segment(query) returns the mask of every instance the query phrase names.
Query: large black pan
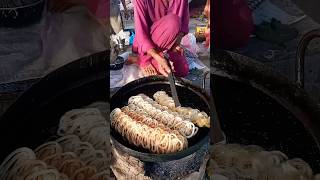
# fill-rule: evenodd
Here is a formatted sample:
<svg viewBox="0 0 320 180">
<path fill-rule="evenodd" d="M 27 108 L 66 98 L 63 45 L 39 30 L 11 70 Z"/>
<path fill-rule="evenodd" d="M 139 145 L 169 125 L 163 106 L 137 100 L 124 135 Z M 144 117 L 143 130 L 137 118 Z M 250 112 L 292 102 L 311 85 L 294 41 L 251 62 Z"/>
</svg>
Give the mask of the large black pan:
<svg viewBox="0 0 320 180">
<path fill-rule="evenodd" d="M 60 117 L 67 111 L 74 108 L 79 108 L 96 101 L 107 101 L 107 82 L 106 71 L 107 63 L 105 60 L 108 55 L 105 51 L 97 54 L 75 61 L 51 73 L 43 78 L 24 93 L 7 111 L 0 120 L 0 140 L 1 146 L 0 151 L 0 161 L 12 151 L 17 148 L 25 146 L 33 148 L 43 143 L 49 138 L 55 134 Z"/>
<path fill-rule="evenodd" d="M 200 128 L 196 136 L 188 140 L 190 146 L 185 150 L 176 153 L 166 154 L 153 154 L 141 148 L 131 145 L 126 141 L 115 131 L 111 129 L 111 137 L 116 147 L 128 154 L 141 160 L 149 162 L 159 162 L 170 161 L 180 159 L 194 153 L 198 150 L 204 145 L 209 142 L 209 128 Z M 150 77 L 142 78 L 127 84 L 116 92 L 111 98 L 110 105 L 111 110 L 118 107 L 118 108 L 127 105 L 128 99 L 132 96 L 136 95 L 140 93 L 144 93 L 150 97 L 156 92 L 160 90 L 165 91 L 170 94 L 170 86 L 167 78 L 160 76 L 152 76 Z M 180 102 L 181 102 L 182 106 L 187 106 L 191 107 L 196 108 L 210 114 L 210 99 L 208 95 L 205 90 L 199 87 L 193 85 L 185 79 L 177 79 L 176 86 L 177 84 L 177 90 Z"/>
<path fill-rule="evenodd" d="M 45 5 L 45 0 L 31 0 L 24 2 L 26 1 L 18 0 L 7 0 L 9 1 L 4 1 L 0 2 L 0 27 L 5 27 L 18 28 L 28 26 L 38 22 L 42 19 L 43 12 Z"/>
<path fill-rule="evenodd" d="M 320 172 L 320 151 L 319 147 L 320 137 L 320 111 L 319 107 L 307 94 L 307 93 L 296 84 L 291 82 L 281 74 L 276 72 L 272 69 L 247 57 L 231 52 L 218 50 L 213 52 L 211 59 L 211 88 L 215 101 L 218 113 L 222 127 L 227 137 L 228 142 L 232 143 L 253 144 L 259 145 L 269 150 L 279 150 L 287 154 L 290 158 L 299 157 L 308 162 L 316 172 Z"/>
</svg>

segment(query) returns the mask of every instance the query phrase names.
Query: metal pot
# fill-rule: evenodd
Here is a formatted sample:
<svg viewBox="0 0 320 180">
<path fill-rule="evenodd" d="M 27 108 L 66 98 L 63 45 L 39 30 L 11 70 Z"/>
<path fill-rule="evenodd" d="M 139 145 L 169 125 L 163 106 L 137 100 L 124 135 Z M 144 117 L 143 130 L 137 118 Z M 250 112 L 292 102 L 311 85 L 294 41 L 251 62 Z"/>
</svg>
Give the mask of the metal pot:
<svg viewBox="0 0 320 180">
<path fill-rule="evenodd" d="M 36 0 L 26 1 L 28 2 L 18 0 L 14 1 L 13 0 L 9 1 L 3 1 L 0 5 L 0 27 L 14 27 L 12 28 L 24 27 L 35 23 L 41 20 L 43 12 L 45 5 L 45 0 Z"/>
<path fill-rule="evenodd" d="M 205 159 L 206 154 L 208 153 L 209 137 L 210 128 L 200 128 L 197 134 L 188 140 L 189 147 L 183 151 L 167 154 L 153 154 L 144 149 L 131 145 L 127 141 L 123 139 L 121 135 L 111 128 L 111 142 L 116 150 L 127 156 L 133 157 L 139 161 L 144 165 L 145 175 L 150 177 L 153 179 L 175 179 L 183 177 L 186 175 L 199 170 Z M 127 84 L 118 90 L 111 98 L 110 105 L 112 111 L 114 108 L 126 106 L 128 101 L 131 96 L 143 93 L 151 97 L 156 91 L 163 90 L 170 94 L 170 86 L 167 78 L 160 76 L 152 76 L 150 77 L 142 78 Z M 182 79 L 176 79 L 177 90 L 180 102 L 184 106 L 189 106 L 200 110 L 210 114 L 210 98 L 204 89 L 205 83 L 202 88 L 192 85 L 188 80 Z"/>
<path fill-rule="evenodd" d="M 107 65 L 105 59 L 109 54 L 105 52 L 101 52 L 78 60 L 64 66 L 56 70 L 43 78 L 20 96 L 10 107 L 0 119 L 0 140 L 1 144 L 0 158 L 0 162 L 11 152 L 17 148 L 25 146 L 31 148 L 35 148 L 55 135 L 59 122 L 61 116 L 66 112 L 75 108 L 80 108 L 96 101 L 107 101 L 107 89 L 106 91 L 107 78 L 105 68 Z"/>
<path fill-rule="evenodd" d="M 111 137 L 116 147 L 128 154 L 141 160 L 149 162 L 159 162 L 175 160 L 185 157 L 195 152 L 206 143 L 209 141 L 209 128 L 200 128 L 196 136 L 189 139 L 189 147 L 185 150 L 176 153 L 168 154 L 153 154 L 141 148 L 136 147 L 131 145 L 121 137 L 121 135 L 111 129 Z M 118 90 L 111 98 L 110 104 L 111 110 L 120 107 L 126 106 L 129 98 L 132 96 L 142 93 L 147 94 L 150 98 L 156 91 L 163 90 L 170 94 L 170 86 L 167 78 L 160 76 L 152 76 L 150 77 L 142 78 L 129 83 Z M 208 95 L 205 90 L 199 87 L 193 85 L 187 80 L 179 78 L 176 83 L 178 95 L 180 101 L 183 106 L 188 106 L 200 109 L 210 115 L 210 99 Z"/>
<path fill-rule="evenodd" d="M 287 154 L 290 158 L 299 157 L 309 163 L 316 172 L 320 172 L 320 108 L 312 98 L 310 98 L 306 92 L 296 84 L 291 82 L 281 74 L 276 72 L 272 69 L 260 63 L 242 55 L 226 51 L 215 50 L 211 57 L 211 88 L 215 101 L 222 128 L 226 135 L 229 143 L 253 144 L 259 145 L 269 150 L 279 150 Z"/>
</svg>

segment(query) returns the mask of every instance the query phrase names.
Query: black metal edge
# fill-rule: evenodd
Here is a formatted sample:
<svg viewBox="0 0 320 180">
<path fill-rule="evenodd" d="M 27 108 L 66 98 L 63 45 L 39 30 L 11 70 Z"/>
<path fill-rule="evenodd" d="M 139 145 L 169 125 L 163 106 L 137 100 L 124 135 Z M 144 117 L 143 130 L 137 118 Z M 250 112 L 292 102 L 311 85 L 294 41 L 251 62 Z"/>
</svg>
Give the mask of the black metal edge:
<svg viewBox="0 0 320 180">
<path fill-rule="evenodd" d="M 32 85 L 40 80 L 40 78 L 33 78 L 35 79 L 31 79 L 19 81 L 4 83 L 0 84 L 0 94 L 5 93 L 19 93 L 23 92 L 27 89 L 31 87 Z"/>
<path fill-rule="evenodd" d="M 209 142 L 209 136 L 204 136 L 206 137 L 202 139 L 195 145 L 182 151 L 176 152 L 178 153 L 162 154 L 142 153 L 143 152 L 136 151 L 125 146 L 120 143 L 112 136 L 110 136 L 111 139 L 115 147 L 119 150 L 135 157 L 142 161 L 147 162 L 164 162 L 176 160 L 183 158 L 190 155 L 194 153 L 203 146 L 204 146 L 206 142 Z"/>
<path fill-rule="evenodd" d="M 29 114 L 28 108 L 33 106 L 35 104 L 42 104 L 43 99 L 50 99 L 53 97 L 66 91 L 71 82 L 79 82 L 90 81 L 96 78 L 107 78 L 106 69 L 107 63 L 105 59 L 109 52 L 105 51 L 81 58 L 70 63 L 55 70 L 39 80 L 39 81 L 35 83 L 19 96 L 17 99 L 7 110 L 0 118 L 0 122 L 7 120 L 14 119 L 18 116 L 22 114 Z M 106 92 L 106 100 L 108 100 L 107 95 L 107 89 Z"/>
<path fill-rule="evenodd" d="M 152 76 L 140 78 L 131 82 L 130 82 L 121 88 L 126 87 L 134 87 L 139 84 L 153 82 L 158 81 L 167 82 L 169 85 L 168 79 L 167 77 L 160 75 L 155 75 L 157 76 Z M 210 98 L 210 97 L 207 91 L 201 87 L 198 86 L 191 83 L 191 81 L 187 79 L 176 77 L 176 85 L 184 86 L 192 89 L 199 92 L 204 95 L 204 96 L 209 102 Z"/>
</svg>

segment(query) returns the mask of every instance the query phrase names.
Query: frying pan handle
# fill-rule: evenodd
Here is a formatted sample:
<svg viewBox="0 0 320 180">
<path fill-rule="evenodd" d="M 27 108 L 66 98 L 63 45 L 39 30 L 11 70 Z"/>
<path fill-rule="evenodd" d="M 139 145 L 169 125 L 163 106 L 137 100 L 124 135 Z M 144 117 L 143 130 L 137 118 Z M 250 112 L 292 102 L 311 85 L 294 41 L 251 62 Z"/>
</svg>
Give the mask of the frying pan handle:
<svg viewBox="0 0 320 180">
<path fill-rule="evenodd" d="M 203 75 L 202 85 L 202 89 L 205 89 L 206 85 L 206 79 L 207 77 L 210 73 L 210 71 L 205 71 Z"/>
<path fill-rule="evenodd" d="M 315 29 L 317 30 L 313 30 L 304 35 L 300 41 L 297 48 L 296 59 L 296 72 L 295 77 L 296 75 L 296 81 L 300 87 L 304 88 L 304 76 L 305 54 L 308 46 L 311 41 L 312 40 L 316 38 L 320 38 L 320 29 Z"/>
</svg>

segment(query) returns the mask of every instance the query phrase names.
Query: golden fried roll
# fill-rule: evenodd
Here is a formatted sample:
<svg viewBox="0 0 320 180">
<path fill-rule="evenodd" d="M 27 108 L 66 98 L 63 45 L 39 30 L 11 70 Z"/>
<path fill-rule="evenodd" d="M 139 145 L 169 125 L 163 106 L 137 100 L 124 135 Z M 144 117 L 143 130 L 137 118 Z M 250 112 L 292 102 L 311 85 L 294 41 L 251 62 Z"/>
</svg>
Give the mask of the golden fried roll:
<svg viewBox="0 0 320 180">
<path fill-rule="evenodd" d="M 81 139 L 84 141 L 86 141 L 92 144 L 95 149 L 104 150 L 106 150 L 106 148 L 110 142 L 111 141 L 107 138 L 107 134 L 110 130 L 109 131 L 109 127 L 105 126 L 98 126 L 93 128 L 86 134 L 81 136 Z"/>
<path fill-rule="evenodd" d="M 204 118 L 204 119 L 199 118 L 199 119 L 192 120 L 192 124 L 193 123 L 199 127 L 205 127 L 210 128 L 210 118 L 208 119 Z"/>
<path fill-rule="evenodd" d="M 42 161 L 38 160 L 25 160 L 18 164 L 12 169 L 11 169 L 9 173 L 8 171 L 9 177 L 7 178 L 8 180 L 13 179 L 24 179 L 29 175 L 33 173 L 47 169 L 47 165 Z"/>
<path fill-rule="evenodd" d="M 60 172 L 68 176 L 68 177 L 72 177 L 73 174 L 76 170 L 81 168 L 85 166 L 84 165 L 83 162 L 78 159 L 73 159 L 71 160 L 67 160 L 63 162 L 59 169 Z"/>
<path fill-rule="evenodd" d="M 76 170 L 72 176 L 71 176 L 70 180 L 86 180 L 93 176 L 97 173 L 97 170 L 95 168 L 88 166 L 87 166 Z"/>
<path fill-rule="evenodd" d="M 95 175 L 89 178 L 88 180 L 111 180 L 112 178 L 110 176 L 110 169 L 109 171 L 105 170 L 106 171 L 103 171 L 99 173 L 98 173 Z"/>
<path fill-rule="evenodd" d="M 83 109 L 76 109 L 69 111 L 62 116 L 60 120 L 58 132 L 56 133 L 61 136 L 70 134 L 74 134 L 80 136 L 84 135 L 90 131 L 93 127 L 102 126 L 107 126 L 107 122 L 105 118 L 104 118 L 99 110 L 95 108 L 85 108 Z"/>
<path fill-rule="evenodd" d="M 74 135 L 67 135 L 65 136 L 64 136 L 56 140 L 57 143 L 63 148 L 63 152 L 72 152 L 76 150 L 80 145 L 81 140 L 80 140 L 78 136 Z"/>
<path fill-rule="evenodd" d="M 64 152 L 66 153 L 62 153 L 61 156 L 61 161 L 63 162 L 67 160 L 74 159 L 78 158 L 77 157 L 77 155 L 73 152 Z"/>
<path fill-rule="evenodd" d="M 46 169 L 44 170 L 38 171 L 29 175 L 24 179 L 27 180 L 63 180 L 61 179 L 62 177 L 61 175 L 57 170 L 53 169 Z"/>
<path fill-rule="evenodd" d="M 45 163 L 53 167 L 59 168 L 62 162 L 61 154 L 59 153 L 57 154 L 51 155 L 42 159 Z"/>
<path fill-rule="evenodd" d="M 109 169 L 109 167 L 110 163 L 106 154 L 105 151 L 100 150 L 96 150 L 92 155 L 92 156 L 87 158 L 85 162 L 86 165 L 89 166 L 95 167 L 99 172 L 104 170 Z"/>
<path fill-rule="evenodd" d="M 147 99 L 145 100 L 143 95 L 139 96 L 138 94 L 138 96 L 134 96 L 130 97 L 128 101 L 129 103 L 129 108 L 132 103 L 131 107 L 135 105 L 144 110 L 148 115 L 170 128 L 174 130 L 177 130 L 188 138 L 190 138 L 194 136 L 198 131 L 198 127 L 195 126 L 192 122 L 185 120 L 175 114 L 178 114 L 175 112 L 171 112 L 164 110 L 158 109 L 154 107 L 154 103 L 149 103 L 152 101 Z"/>
<path fill-rule="evenodd" d="M 41 145 L 35 149 L 35 154 L 36 154 L 38 159 L 42 160 L 47 157 L 53 155 L 57 154 L 61 154 L 63 151 L 61 146 L 56 142 L 55 141 L 51 141 Z"/>
<path fill-rule="evenodd" d="M 183 116 L 184 119 L 188 119 L 194 123 L 198 125 L 199 122 L 199 127 L 206 127 L 210 128 L 210 118 L 205 112 L 201 112 L 197 109 L 194 109 L 190 107 L 175 107 L 173 98 L 168 95 L 165 91 L 157 91 L 153 96 L 155 100 L 160 106 L 164 106 L 168 108 L 169 110 L 177 112 L 177 115 L 182 116 Z M 146 98 L 144 95 L 143 97 L 146 99 Z M 150 98 L 149 101 L 151 101 Z"/>
<path fill-rule="evenodd" d="M 30 160 L 35 160 L 36 158 L 36 156 L 32 150 L 28 148 L 25 147 L 17 149 L 7 156 L 0 166 L 0 179 L 8 179 L 9 173 L 10 172 L 19 165 L 25 161 Z"/>
<path fill-rule="evenodd" d="M 134 118 L 132 118 L 118 108 L 117 108 L 112 111 L 111 116 L 111 126 L 119 133 L 131 143 L 139 147 L 142 147 L 149 150 L 154 153 L 171 153 L 183 150 L 183 149 L 187 148 L 187 139 L 176 131 L 169 130 L 171 129 L 166 130 L 159 127 L 150 127 L 142 122 L 151 122 L 143 116 L 141 116 L 136 113 L 129 113 Z M 127 111 L 126 109 L 123 110 Z"/>
<path fill-rule="evenodd" d="M 80 160 L 85 160 L 89 155 L 90 157 L 92 153 L 93 154 L 95 151 L 94 147 L 89 143 L 87 142 L 81 142 L 79 147 L 74 151 L 77 156 L 77 158 L 78 156 Z"/>
</svg>

